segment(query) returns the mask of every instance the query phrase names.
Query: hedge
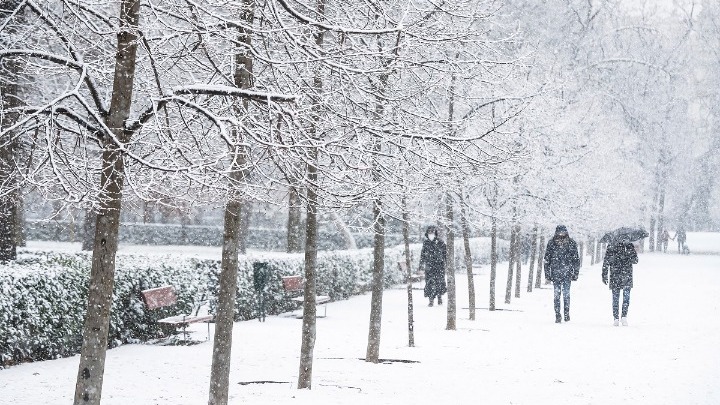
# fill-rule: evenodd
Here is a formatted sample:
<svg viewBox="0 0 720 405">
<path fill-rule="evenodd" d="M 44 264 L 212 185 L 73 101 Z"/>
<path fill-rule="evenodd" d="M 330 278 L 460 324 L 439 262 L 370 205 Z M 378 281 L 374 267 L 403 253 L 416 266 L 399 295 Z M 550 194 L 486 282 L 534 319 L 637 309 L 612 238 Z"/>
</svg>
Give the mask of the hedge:
<svg viewBox="0 0 720 405">
<path fill-rule="evenodd" d="M 223 232 L 220 226 L 137 223 L 121 223 L 119 231 L 119 240 L 121 244 L 169 245 L 221 246 Z M 26 240 L 74 242 L 82 241 L 82 222 L 26 220 Z M 251 237 L 247 239 L 248 248 L 265 251 L 285 251 L 287 244 L 287 231 L 283 229 L 256 228 L 251 227 L 249 231 Z M 318 250 L 332 250 L 343 249 L 345 245 L 340 234 L 335 229 L 334 225 L 321 228 L 318 243 Z M 372 234 L 354 234 L 358 248 L 371 247 L 373 242 Z M 402 236 L 398 234 L 387 234 L 386 239 L 386 246 L 398 246 L 402 241 Z"/>
<path fill-rule="evenodd" d="M 79 353 L 82 340 L 82 329 L 87 299 L 91 255 L 87 253 L 67 254 L 46 252 L 34 253 L 22 252 L 17 262 L 0 265 L 0 367 L 30 361 L 53 359 Z M 109 334 L 109 347 L 144 341 L 164 335 L 156 319 L 180 313 L 190 313 L 203 296 L 210 298 L 209 313 L 214 312 L 220 261 L 188 258 L 130 255 L 118 255 Z M 280 276 L 303 273 L 303 255 L 282 254 L 278 256 L 242 257 L 239 266 L 236 320 L 244 320 L 256 317 L 257 296 L 253 287 L 252 262 L 260 260 L 268 263 L 273 275 L 267 285 L 266 306 L 267 314 L 278 314 L 295 308 L 282 291 Z M 372 252 L 368 250 L 321 253 L 318 258 L 317 278 L 317 291 L 330 295 L 334 301 L 366 291 L 370 283 Z M 173 308 L 147 311 L 141 300 L 140 291 L 167 284 L 175 286 L 179 301 Z M 396 249 L 387 249 L 385 284 L 390 285 L 402 282 L 403 276 L 393 264 L 398 261 L 402 251 Z"/>
<path fill-rule="evenodd" d="M 86 252 L 79 253 L 35 252 L 21 251 L 16 262 L 0 265 L 0 368 L 22 362 L 52 359 L 80 353 L 82 329 L 87 299 L 91 254 Z M 109 347 L 145 341 L 165 335 L 156 321 L 163 317 L 192 311 L 196 303 L 209 298 L 208 313 L 214 313 L 220 261 L 187 257 L 119 254 L 116 261 L 116 273 L 111 314 Z M 271 275 L 264 292 L 266 312 L 269 316 L 295 309 L 295 304 L 285 297 L 281 281 L 281 276 L 303 274 L 304 258 L 302 254 L 267 253 L 240 257 L 235 319 L 239 321 L 255 318 L 258 299 L 253 283 L 253 262 L 267 262 Z M 336 301 L 368 291 L 371 283 L 372 249 L 320 252 L 317 263 L 317 291 Z M 174 285 L 179 301 L 173 308 L 147 311 L 141 300 L 140 291 L 163 285 Z M 384 285 L 389 286 L 403 282 L 404 278 L 396 264 L 402 257 L 402 248 L 386 248 Z M 487 262 L 487 239 L 473 239 L 471 245 L 476 262 Z M 456 270 L 462 274 L 462 244 L 456 242 Z M 415 244 L 411 246 L 414 269 L 417 265 L 420 245 Z"/>
</svg>

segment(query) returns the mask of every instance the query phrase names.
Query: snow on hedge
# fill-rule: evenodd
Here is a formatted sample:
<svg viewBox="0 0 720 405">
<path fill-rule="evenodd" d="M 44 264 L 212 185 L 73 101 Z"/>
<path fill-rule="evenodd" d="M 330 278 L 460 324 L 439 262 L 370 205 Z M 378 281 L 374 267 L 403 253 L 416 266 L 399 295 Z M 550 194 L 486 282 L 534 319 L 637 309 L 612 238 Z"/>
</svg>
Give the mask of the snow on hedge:
<svg viewBox="0 0 720 405">
<path fill-rule="evenodd" d="M 51 359 L 77 354 L 80 350 L 91 260 L 91 254 L 87 252 L 64 253 L 43 251 L 23 251 L 16 262 L 0 265 L 0 368 L 21 362 Z M 113 347 L 130 342 L 141 342 L 164 335 L 156 320 L 167 316 L 192 312 L 201 300 L 209 300 L 209 305 L 204 309 L 213 314 L 221 261 L 182 255 L 161 255 L 149 253 L 135 254 L 118 254 L 110 328 L 109 346 Z M 267 252 L 240 257 L 236 306 L 236 321 L 257 318 L 258 296 L 253 287 L 253 262 L 267 262 L 271 271 L 271 276 L 265 289 L 266 313 L 272 315 L 295 309 L 295 304 L 287 299 L 282 288 L 281 276 L 304 274 L 304 255 Z M 317 291 L 336 301 L 369 291 L 372 275 L 372 248 L 350 251 L 329 251 L 319 253 L 317 267 Z M 179 299 L 175 307 L 148 311 L 142 303 L 140 291 L 164 285 L 173 285 Z M 397 262 L 402 259 L 402 247 L 386 249 L 385 266 L 385 286 L 391 286 L 403 282 L 405 277 L 398 269 Z M 487 262 L 488 239 L 473 239 L 471 244 L 475 262 Z M 456 241 L 456 271 L 462 272 L 462 244 Z M 420 245 L 415 243 L 412 247 L 413 269 L 417 268 Z"/>
</svg>

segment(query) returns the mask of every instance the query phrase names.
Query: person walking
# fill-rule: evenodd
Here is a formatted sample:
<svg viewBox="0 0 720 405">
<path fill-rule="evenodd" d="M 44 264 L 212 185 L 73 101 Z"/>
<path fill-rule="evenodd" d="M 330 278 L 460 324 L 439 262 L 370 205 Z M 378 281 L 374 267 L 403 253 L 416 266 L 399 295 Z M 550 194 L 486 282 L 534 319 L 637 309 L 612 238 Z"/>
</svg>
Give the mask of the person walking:
<svg viewBox="0 0 720 405">
<path fill-rule="evenodd" d="M 575 281 L 578 279 L 580 267 L 580 260 L 577 245 L 575 241 L 569 237 L 567 227 L 563 225 L 557 225 L 554 237 L 548 243 L 545 251 L 544 260 L 544 265 L 546 281 L 552 281 L 554 288 L 554 307 L 556 319 L 555 323 L 561 323 L 560 301 L 562 295 L 564 319 L 566 322 L 570 321 L 570 289 L 571 281 Z"/>
<path fill-rule="evenodd" d="M 660 234 L 659 238 L 660 240 L 661 247 L 664 253 L 667 253 L 667 249 L 670 237 L 669 232 L 665 228 Z"/>
<path fill-rule="evenodd" d="M 630 300 L 630 292 L 633 285 L 633 264 L 638 263 L 638 256 L 633 244 L 625 239 L 621 239 L 610 244 L 607 248 L 602 268 L 602 280 L 604 284 L 609 285 L 609 288 L 612 292 L 612 307 L 614 322 L 614 326 L 618 326 L 621 322 L 623 326 L 628 326 L 627 317 Z M 619 307 L 619 300 L 621 291 L 623 296 L 622 307 L 621 313 Z"/>
<path fill-rule="evenodd" d="M 445 277 L 446 245 L 443 241 L 438 238 L 436 226 L 429 226 L 426 230 L 420 257 L 420 268 L 424 267 L 425 277 L 425 281 L 424 296 L 429 298 L 429 306 L 433 306 L 434 300 L 437 297 L 438 306 L 442 304 L 442 295 L 447 292 Z"/>
<path fill-rule="evenodd" d="M 680 226 L 678 230 L 676 232 L 674 239 L 678 240 L 677 241 L 678 247 L 678 253 L 683 253 L 683 250 L 686 243 L 686 239 L 687 237 L 686 232 L 683 226 Z"/>
</svg>

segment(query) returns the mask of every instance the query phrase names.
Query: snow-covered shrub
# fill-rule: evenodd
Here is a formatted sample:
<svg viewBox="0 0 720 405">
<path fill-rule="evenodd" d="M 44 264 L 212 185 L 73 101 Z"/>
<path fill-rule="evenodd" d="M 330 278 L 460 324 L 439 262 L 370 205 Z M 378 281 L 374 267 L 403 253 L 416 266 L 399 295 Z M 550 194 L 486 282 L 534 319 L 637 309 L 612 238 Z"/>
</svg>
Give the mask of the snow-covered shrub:
<svg viewBox="0 0 720 405">
<path fill-rule="evenodd" d="M 18 261 L 0 265 L 0 367 L 26 361 L 46 360 L 76 354 L 80 351 L 92 255 L 88 253 L 67 254 L 48 252 L 21 252 Z M 163 317 L 190 312 L 202 298 L 209 299 L 211 314 L 215 306 L 220 261 L 183 257 L 118 254 L 116 261 L 116 271 L 109 334 L 109 346 L 114 347 L 123 343 L 143 341 L 159 336 L 163 333 L 156 321 Z M 287 298 L 282 287 L 281 276 L 304 274 L 304 256 L 300 254 L 284 254 L 275 253 L 241 257 L 239 265 L 236 320 L 256 318 L 258 298 L 253 286 L 253 262 L 266 261 L 272 273 L 265 292 L 267 314 L 277 314 L 296 308 L 296 304 Z M 372 277 L 372 249 L 322 252 L 318 255 L 317 274 L 317 292 L 328 295 L 335 301 L 368 291 Z M 141 299 L 140 291 L 165 285 L 174 285 L 179 302 L 173 307 L 148 311 Z M 401 283 L 405 276 L 400 273 L 396 264 L 403 253 L 399 248 L 386 249 L 385 266 L 385 286 Z"/>
<path fill-rule="evenodd" d="M 120 244 L 171 245 L 222 246 L 223 232 L 221 226 L 141 223 L 121 223 L 119 231 Z M 26 223 L 26 234 L 28 240 L 71 242 L 77 242 L 82 240 L 82 223 L 56 220 L 45 221 L 28 219 Z M 287 229 L 275 229 L 250 227 L 247 245 L 250 249 L 266 251 L 286 251 L 287 235 Z M 341 235 L 335 230 L 334 226 L 321 227 L 318 243 L 318 250 L 333 250 L 342 249 L 344 245 Z M 358 248 L 372 247 L 373 239 L 372 234 L 354 234 Z M 386 238 L 386 246 L 396 246 L 402 242 L 401 235 L 389 234 Z"/>
</svg>

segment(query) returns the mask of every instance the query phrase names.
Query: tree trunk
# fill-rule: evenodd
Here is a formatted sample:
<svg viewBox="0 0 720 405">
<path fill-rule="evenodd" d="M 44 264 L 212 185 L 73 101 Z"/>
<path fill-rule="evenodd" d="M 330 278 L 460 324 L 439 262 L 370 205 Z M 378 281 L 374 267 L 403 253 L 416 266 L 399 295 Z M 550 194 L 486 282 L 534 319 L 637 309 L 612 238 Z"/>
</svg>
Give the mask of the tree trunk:
<svg viewBox="0 0 720 405">
<path fill-rule="evenodd" d="M 9 131 L 0 140 L 0 193 L 0 262 L 14 261 L 17 256 L 17 240 L 20 229 L 17 225 L 19 210 L 18 178 L 14 161 L 18 158 L 19 144 L 15 131 Z M 0 67 L 0 109 L 2 116 L 0 123 L 0 130 L 4 131 L 17 123 L 19 112 L 11 110 L 21 107 L 23 98 L 22 90 L 19 84 L 23 68 L 22 58 L 4 58 Z M 16 33 L 16 26 L 23 23 L 23 11 L 19 10 L 23 2 L 16 0 L 0 2 L 0 19 L 2 26 L 0 41 L 1 49 L 11 46 L 1 37 L 13 37 Z M 17 20 L 12 22 L 8 20 L 12 18 L 14 13 Z"/>
<path fill-rule="evenodd" d="M 541 234 L 539 241 L 539 251 L 537 259 L 537 268 L 535 288 L 541 288 L 541 280 L 542 282 L 544 268 L 543 267 L 544 263 L 545 245 L 545 238 Z M 539 231 L 542 233 L 542 230 Z"/>
<path fill-rule="evenodd" d="M 469 320 L 475 320 L 475 309 L 476 305 L 475 300 L 475 293 L 474 280 L 472 266 L 472 255 L 470 247 L 470 231 L 467 216 L 466 200 L 464 196 L 464 193 L 461 189 L 460 194 L 461 221 L 464 249 L 465 253 L 464 257 L 468 280 L 468 291 L 469 313 Z"/>
<path fill-rule="evenodd" d="M 515 255 L 515 238 L 516 240 L 515 227 L 513 226 L 511 227 L 510 242 L 510 246 L 508 258 L 508 274 L 506 288 L 505 303 L 510 305 L 511 301 L 512 289 L 513 275 L 513 271 Z"/>
<path fill-rule="evenodd" d="M 448 296 L 447 303 L 447 321 L 446 330 L 456 330 L 456 294 L 455 271 L 455 252 L 454 241 L 455 237 L 454 226 L 454 210 L 453 201 L 451 195 L 447 192 L 445 204 L 446 238 L 446 261 L 445 272 L 446 270 Z"/>
<path fill-rule="evenodd" d="M 0 197 L 0 263 L 16 260 L 17 256 L 16 223 L 16 210 L 14 198 L 11 196 L 6 197 Z M 0 150 L 0 155 L 5 153 L 1 150 Z M 5 157 L 0 156 L 0 160 Z"/>
<path fill-rule="evenodd" d="M 656 246 L 657 251 L 662 251 L 662 241 L 659 235 L 665 228 L 664 217 L 664 213 L 666 193 L 666 183 L 664 179 L 660 179 L 658 186 L 660 188 L 658 205 L 657 208 L 657 228 L 658 232 L 657 247 Z"/>
<path fill-rule="evenodd" d="M 494 212 L 491 221 L 491 246 L 490 259 L 489 302 L 489 310 L 494 312 L 495 308 L 495 296 L 496 286 L 497 264 L 498 260 L 497 251 L 497 219 Z"/>
<path fill-rule="evenodd" d="M 593 265 L 596 263 L 595 254 L 595 239 L 591 237 L 588 241 L 588 250 L 590 254 L 591 258 L 590 256 L 591 265 Z"/>
<path fill-rule="evenodd" d="M 410 248 L 410 231 L 409 214 L 407 204 L 407 198 L 406 194 L 403 194 L 401 202 L 402 206 L 402 219 L 403 221 L 402 230 L 404 245 L 404 254 L 407 271 L 408 282 L 407 289 L 408 302 L 407 306 L 408 310 L 408 347 L 414 347 L 414 316 L 413 312 L 414 308 L 413 304 L 411 259 Z"/>
<path fill-rule="evenodd" d="M 93 251 L 95 246 L 94 245 L 96 230 L 96 220 L 97 214 L 89 207 L 85 212 L 85 216 L 83 225 L 82 251 Z"/>
<path fill-rule="evenodd" d="M 515 261 L 516 265 L 515 278 L 515 297 L 520 299 L 521 279 L 522 250 L 522 238 L 521 229 L 519 223 L 516 226 L 516 246 L 515 253 L 516 257 Z"/>
<path fill-rule="evenodd" d="M 302 213 L 301 209 L 302 207 L 300 195 L 297 188 L 292 185 L 289 190 L 289 204 L 288 213 L 287 236 L 287 253 L 296 253 L 302 251 Z"/>
<path fill-rule="evenodd" d="M 232 334 L 234 321 L 238 272 L 239 248 L 239 237 L 241 230 L 242 203 L 240 196 L 231 194 L 226 204 L 224 215 L 224 228 L 221 267 L 221 272 L 219 278 L 219 289 L 217 299 L 217 311 L 215 317 L 215 322 L 209 395 L 208 405 L 224 405 L 228 403 L 230 366 L 232 343 Z M 241 181 L 243 176 L 238 169 L 238 165 L 233 165 L 235 170 L 230 175 L 233 181 Z M 240 151 L 236 150 L 234 155 L 238 155 Z"/>
<path fill-rule="evenodd" d="M 649 244 L 649 251 L 652 252 L 655 250 L 656 221 L 657 209 L 658 202 L 659 196 L 659 191 L 657 181 L 657 173 L 655 177 L 656 183 L 650 213 L 651 213 L 650 224 L 649 231 L 648 229 L 649 236 L 648 240 Z"/>
<path fill-rule="evenodd" d="M 373 212 L 374 222 L 373 226 L 374 234 L 373 261 L 373 273 L 370 318 L 367 350 L 366 357 L 366 362 L 378 363 L 381 333 L 382 306 L 383 296 L 384 254 L 385 224 L 385 220 L 382 211 L 382 201 L 377 197 L 373 203 Z"/>
<path fill-rule="evenodd" d="M 105 197 L 100 203 L 100 208 L 96 221 L 95 244 L 92 261 L 88 298 L 88 303 L 83 332 L 83 338 L 74 399 L 74 405 L 99 405 L 101 398 L 106 352 L 108 344 L 108 334 L 117 248 L 122 195 L 124 180 L 124 163 L 122 154 L 110 140 L 106 140 L 103 146 L 101 179 L 100 186 Z M 131 108 L 138 39 L 137 32 L 140 4 L 140 0 L 125 0 L 121 2 L 113 87 L 107 125 L 121 142 L 129 141 L 130 133 L 124 131 L 124 124 L 128 119 Z M 102 138 L 110 138 L 106 135 Z"/>
<path fill-rule="evenodd" d="M 532 292 L 533 288 L 533 284 L 534 280 L 533 281 L 535 263 L 538 247 L 538 228 L 536 224 L 533 229 L 532 239 L 528 273 L 528 277 L 527 292 Z"/>
<path fill-rule="evenodd" d="M 214 335 L 208 405 L 227 405 L 229 394 L 229 381 L 232 347 L 232 338 L 236 299 L 239 254 L 245 254 L 250 213 L 252 204 L 241 196 L 238 190 L 239 183 L 245 181 L 248 175 L 247 168 L 248 150 L 244 145 L 245 137 L 242 128 L 235 128 L 233 136 L 237 143 L 231 153 L 232 158 L 228 196 L 224 216 L 224 229 L 217 309 Z M 234 55 L 234 86 L 244 89 L 250 89 L 253 85 L 253 60 L 250 55 L 251 39 L 251 28 L 254 18 L 254 2 L 250 0 L 243 0 L 243 10 L 240 17 L 248 25 L 239 29 L 237 40 L 241 44 Z M 243 110 L 237 109 L 236 114 L 248 114 L 250 101 L 243 99 Z"/>
<path fill-rule="evenodd" d="M 240 225 L 237 242 L 238 244 L 239 253 L 243 255 L 247 254 L 247 240 L 249 233 L 250 221 L 253 205 L 254 204 L 250 201 L 246 199 L 242 201 L 240 207 Z"/>
<path fill-rule="evenodd" d="M 151 203 L 146 201 L 143 204 L 143 223 L 153 223 L 154 221 L 153 208 Z"/>
<path fill-rule="evenodd" d="M 313 356 L 316 337 L 316 276 L 317 258 L 318 224 L 317 213 L 319 204 L 317 187 L 319 158 L 319 153 L 317 145 L 312 145 L 308 151 L 306 170 L 306 224 L 305 247 L 305 277 L 300 362 L 297 389 L 311 389 L 312 385 Z M 313 140 L 317 140 L 317 126 L 320 122 L 321 96 L 323 90 L 322 73 L 317 66 L 313 79 L 314 97 L 311 112 L 312 126 L 309 131 Z M 319 48 L 323 48 L 324 30 L 318 29 L 314 35 L 315 43 Z M 325 14 L 325 0 L 317 0 L 317 16 L 322 19 Z"/>
<path fill-rule="evenodd" d="M 298 389 L 311 389 L 312 381 L 313 355 L 316 336 L 316 281 L 315 276 L 317 261 L 317 243 L 318 235 L 317 212 L 317 193 L 315 189 L 317 182 L 317 167 L 318 151 L 314 148 L 310 148 L 309 155 L 307 173 L 308 178 L 307 191 L 306 216 L 305 259 L 305 277 L 303 311 L 302 337 L 298 383 Z"/>
<path fill-rule="evenodd" d="M 17 202 L 15 208 L 15 239 L 17 247 L 25 247 L 27 240 L 25 226 L 25 211 L 22 197 L 18 195 L 16 200 Z"/>
</svg>

